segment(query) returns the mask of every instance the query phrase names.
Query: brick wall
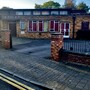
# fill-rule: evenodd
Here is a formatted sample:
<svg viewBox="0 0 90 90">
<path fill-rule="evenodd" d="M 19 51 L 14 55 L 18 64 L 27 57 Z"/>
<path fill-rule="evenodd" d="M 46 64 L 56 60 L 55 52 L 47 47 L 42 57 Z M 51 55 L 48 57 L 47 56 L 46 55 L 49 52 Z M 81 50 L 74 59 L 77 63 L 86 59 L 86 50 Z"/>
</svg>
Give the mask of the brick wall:
<svg viewBox="0 0 90 90">
<path fill-rule="evenodd" d="M 64 53 L 60 54 L 61 56 L 60 60 L 61 59 L 62 61 L 69 62 L 72 63 L 70 62 L 74 63 L 88 65 L 90 65 L 90 55 L 81 54 L 68 52 L 63 52 Z"/>
<path fill-rule="evenodd" d="M 1 43 L 3 48 L 8 49 L 12 48 L 12 44 L 11 41 L 12 43 L 10 35 L 10 30 L 2 30 L 1 32 L 0 30 L 1 36 Z"/>
<path fill-rule="evenodd" d="M 81 23 L 84 22 L 90 22 L 90 16 L 90 15 L 79 15 L 76 17 L 75 26 L 75 39 L 76 37 L 76 32 L 81 29 Z M 89 31 L 90 29 L 90 23 L 89 24 Z"/>
<path fill-rule="evenodd" d="M 28 32 L 28 24 L 29 20 L 34 20 L 39 21 L 40 20 L 45 21 L 56 20 L 60 22 L 58 23 L 65 22 L 63 23 L 69 22 L 70 24 L 70 38 L 72 38 L 73 34 L 73 21 L 72 16 L 31 16 L 31 18 L 27 17 L 20 20 L 25 20 L 26 24 L 26 29 L 24 30 L 25 32 L 26 33 L 22 34 L 21 33 L 19 22 L 17 22 L 17 36 L 20 37 L 26 37 L 31 38 L 32 36 L 32 38 L 50 38 L 49 30 L 49 26 L 47 32 L 47 33 L 43 33 L 41 36 L 40 37 L 39 33 L 36 33 Z M 90 22 L 90 15 L 78 15 L 76 16 L 75 25 L 75 31 L 74 36 L 76 39 L 76 32 L 81 29 L 81 23 L 84 21 L 86 21 Z M 89 27 L 90 29 L 90 24 Z M 44 34 L 44 37 L 43 36 L 43 34 Z"/>
<path fill-rule="evenodd" d="M 55 33 L 51 35 L 51 58 L 56 61 L 59 61 L 61 57 L 59 54 L 61 48 L 62 50 L 63 46 L 63 35 L 59 33 Z"/>
<path fill-rule="evenodd" d="M 44 21 L 48 21 L 49 23 L 50 20 L 54 20 L 59 21 L 59 25 L 61 22 L 67 23 L 65 22 L 69 22 L 70 24 L 70 38 L 72 38 L 73 34 L 73 21 L 72 16 L 22 16 L 24 17 L 19 17 L 21 18 L 17 21 L 16 22 L 16 27 L 17 37 L 21 37 L 36 38 L 50 38 L 49 25 L 47 31 L 48 32 L 42 32 L 41 36 L 40 33 L 36 32 L 38 33 L 30 32 L 28 32 L 28 24 L 29 20 L 32 20 L 41 21 L 39 20 Z M 81 29 L 81 23 L 84 21 L 90 22 L 90 15 L 78 15 L 76 16 L 75 25 L 75 31 L 74 35 L 76 38 L 76 32 Z M 9 21 L 5 20 L 0 20 L 0 30 L 6 29 L 7 30 L 8 29 L 9 31 Z M 19 24 L 20 20 L 24 20 L 26 24 L 26 28 L 23 33 L 23 35 L 20 29 L 20 22 Z M 90 30 L 90 26 L 89 24 L 89 28 Z"/>
<path fill-rule="evenodd" d="M 63 22 L 69 22 L 70 24 L 70 28 L 71 26 L 70 30 L 72 30 L 72 18 L 69 16 L 31 16 L 31 18 L 30 18 L 27 17 L 20 20 L 24 20 L 26 24 L 26 29 L 23 31 L 23 35 L 22 32 L 20 29 L 20 21 L 17 21 L 16 27 L 17 25 L 16 29 L 17 27 L 17 37 L 21 37 L 34 38 L 50 38 L 51 36 L 51 32 L 49 30 L 50 26 L 49 28 L 49 24 L 48 27 L 47 32 L 40 32 L 42 33 L 36 32 L 29 32 L 28 30 L 28 26 L 29 22 L 28 24 L 29 20 L 32 20 L 41 21 L 39 20 L 44 21 L 48 21 L 48 24 L 50 20 L 55 20 L 60 22 L 58 23 Z"/>
</svg>

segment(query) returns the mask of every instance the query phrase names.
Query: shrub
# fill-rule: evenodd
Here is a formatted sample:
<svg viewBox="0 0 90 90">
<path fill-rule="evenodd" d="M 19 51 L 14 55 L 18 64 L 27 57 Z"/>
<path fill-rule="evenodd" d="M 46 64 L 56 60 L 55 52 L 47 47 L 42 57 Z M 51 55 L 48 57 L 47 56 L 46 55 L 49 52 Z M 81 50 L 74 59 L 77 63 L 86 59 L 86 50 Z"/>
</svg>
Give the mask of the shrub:
<svg viewBox="0 0 90 90">
<path fill-rule="evenodd" d="M 90 40 L 90 30 L 78 30 L 76 34 L 76 36 L 77 34 L 76 39 L 86 40 Z"/>
</svg>

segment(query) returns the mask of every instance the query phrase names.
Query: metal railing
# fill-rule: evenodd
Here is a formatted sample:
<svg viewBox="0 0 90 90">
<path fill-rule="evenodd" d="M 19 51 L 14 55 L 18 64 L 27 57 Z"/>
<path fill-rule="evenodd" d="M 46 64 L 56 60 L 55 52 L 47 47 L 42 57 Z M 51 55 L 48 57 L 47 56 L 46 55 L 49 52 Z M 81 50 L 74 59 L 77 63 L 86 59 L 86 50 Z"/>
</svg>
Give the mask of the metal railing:
<svg viewBox="0 0 90 90">
<path fill-rule="evenodd" d="M 64 44 L 63 49 L 69 51 L 73 52 L 80 53 L 90 54 L 90 41 L 80 40 L 64 40 Z"/>
</svg>

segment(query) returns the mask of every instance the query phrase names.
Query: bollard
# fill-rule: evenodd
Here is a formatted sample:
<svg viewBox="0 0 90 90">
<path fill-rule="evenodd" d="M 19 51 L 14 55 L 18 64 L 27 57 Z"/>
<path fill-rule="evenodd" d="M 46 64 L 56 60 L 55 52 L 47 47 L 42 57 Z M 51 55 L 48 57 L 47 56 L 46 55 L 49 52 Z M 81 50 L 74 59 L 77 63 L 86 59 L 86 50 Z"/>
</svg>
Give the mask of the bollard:
<svg viewBox="0 0 90 90">
<path fill-rule="evenodd" d="M 63 48 L 63 35 L 60 33 L 55 33 L 51 34 L 51 58 L 55 61 L 59 61 L 60 59 L 59 51 Z"/>
</svg>

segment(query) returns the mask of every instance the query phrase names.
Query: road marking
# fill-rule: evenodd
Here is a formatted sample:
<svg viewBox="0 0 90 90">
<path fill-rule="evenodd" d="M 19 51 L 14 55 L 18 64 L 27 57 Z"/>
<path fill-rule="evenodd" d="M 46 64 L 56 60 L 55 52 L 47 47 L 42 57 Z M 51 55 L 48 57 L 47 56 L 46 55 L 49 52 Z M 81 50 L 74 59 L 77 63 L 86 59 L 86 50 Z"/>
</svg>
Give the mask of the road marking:
<svg viewBox="0 0 90 90">
<path fill-rule="evenodd" d="M 0 79 L 5 82 L 21 90 L 36 90 L 28 86 L 17 81 L 1 73 L 0 74 Z"/>
</svg>

